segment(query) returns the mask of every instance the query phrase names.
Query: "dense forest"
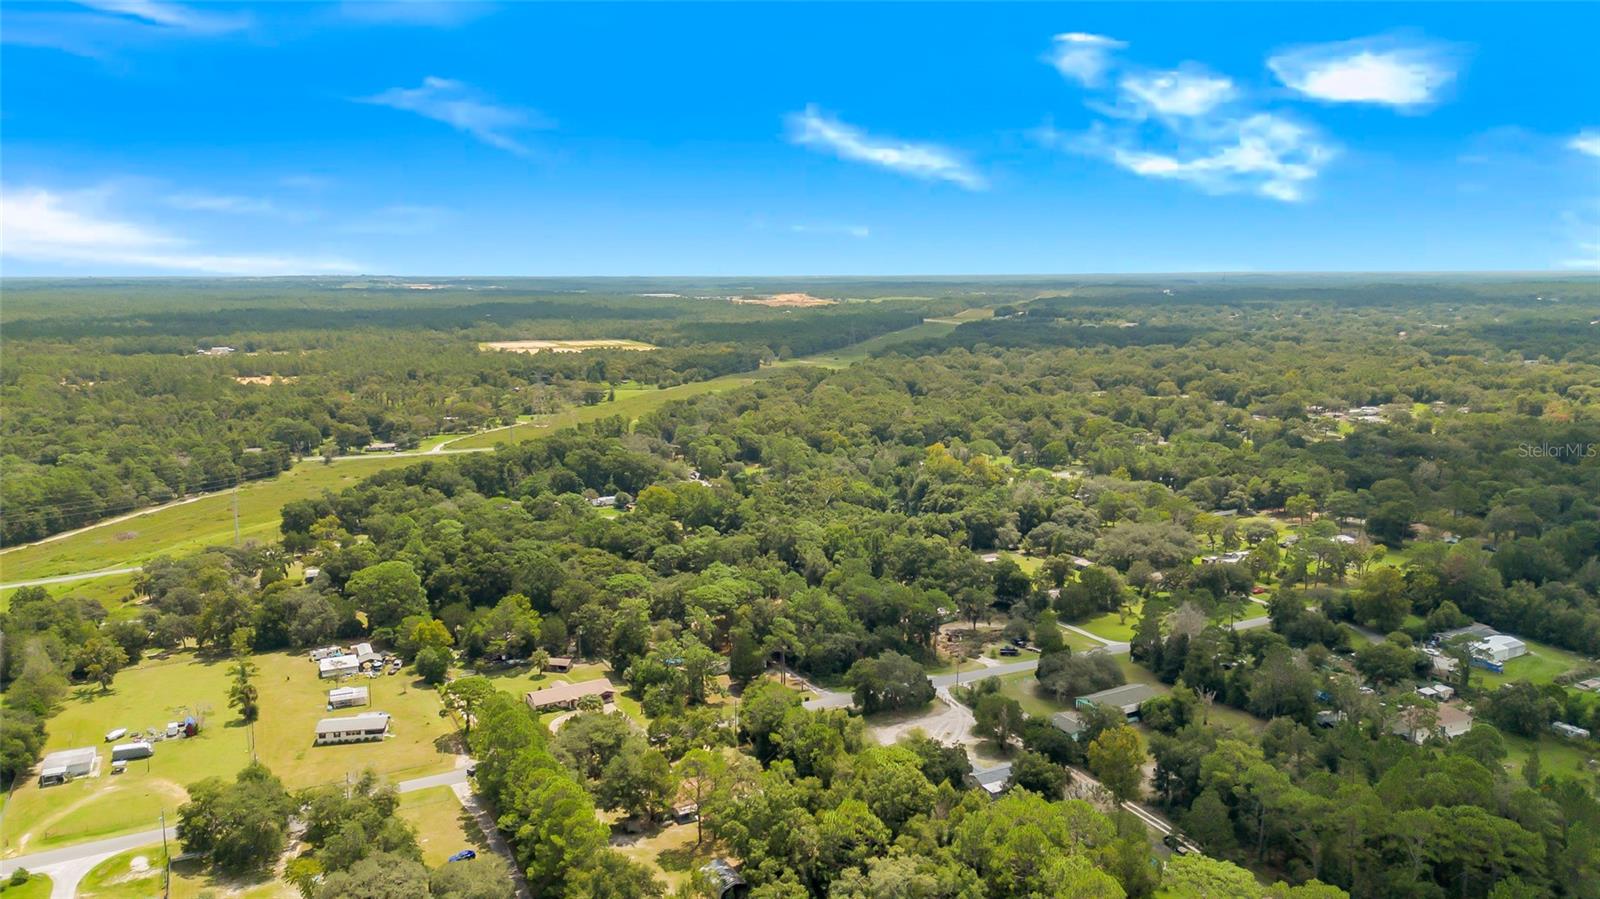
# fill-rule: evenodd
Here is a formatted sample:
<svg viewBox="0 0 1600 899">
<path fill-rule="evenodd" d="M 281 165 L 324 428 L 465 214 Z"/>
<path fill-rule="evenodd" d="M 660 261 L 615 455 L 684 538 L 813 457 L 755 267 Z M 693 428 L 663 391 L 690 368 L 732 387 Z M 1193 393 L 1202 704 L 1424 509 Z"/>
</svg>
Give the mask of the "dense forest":
<svg viewBox="0 0 1600 899">
<path fill-rule="evenodd" d="M 352 291 L 302 284 L 299 297 L 261 297 L 256 290 L 236 286 L 208 305 L 150 298 L 151 286 L 96 285 L 71 292 L 25 284 L 8 288 L 7 352 L 0 364 L 3 517 L 0 542 L 13 545 L 170 499 L 276 475 L 300 457 L 356 452 L 374 442 L 409 449 L 430 435 L 464 433 L 603 399 L 618 385 L 669 386 L 757 369 L 765 363 L 830 350 L 905 328 L 948 308 L 937 301 L 847 304 L 804 312 L 730 303 L 725 298 L 607 297 L 497 291 L 492 303 L 465 289 L 431 296 L 429 305 L 415 304 L 404 290 L 379 290 L 389 297 L 350 308 L 320 308 L 328 295 Z M 658 349 L 526 354 L 483 351 L 483 341 L 529 339 L 639 339 Z"/>
<path fill-rule="evenodd" d="M 1574 683 L 1600 673 L 1600 316 L 1595 283 L 1573 281 L 1553 305 L 1548 284 L 1326 285 L 1006 285 L 986 317 L 839 369 L 794 365 L 750 385 L 472 455 L 429 459 L 284 508 L 280 539 L 150 562 L 124 608 L 22 590 L 1 622 L 11 647 L 1 760 L 8 778 L 29 768 L 65 682 L 106 679 L 147 653 L 193 646 L 218 657 L 360 638 L 395 647 L 468 713 L 476 776 L 536 896 L 664 896 L 650 870 L 610 849 L 598 808 L 649 824 L 692 793 L 703 840 L 735 860 L 754 897 L 1276 896 L 1441 897 L 1600 896 L 1600 801 L 1595 768 L 1541 770 L 1555 721 L 1600 734 L 1600 697 Z M 887 302 L 810 310 L 794 319 L 682 323 L 649 339 L 671 351 L 489 359 L 434 332 L 339 335 L 364 366 L 297 347 L 302 380 L 269 388 L 280 400 L 243 403 L 225 381 L 274 357 L 117 354 L 115 334 L 78 363 L 41 333 L 6 370 L 8 469 L 50 479 L 79 452 L 104 456 L 106 487 L 124 485 L 161 454 L 229 432 L 216 465 L 239 465 L 226 447 L 261 444 L 278 421 L 311 426 L 283 458 L 362 427 L 344 446 L 398 433 L 357 412 L 367 402 L 412 417 L 406 434 L 437 432 L 440 408 L 482 423 L 527 410 L 526 387 L 612 380 L 690 357 L 714 344 L 764 357 L 826 350 L 848 320 L 856 340 L 912 326 L 930 311 Z M 1163 688 L 1131 727 L 1122 715 L 1091 708 L 1074 739 L 988 679 L 959 689 L 985 738 L 1009 756 L 1010 789 L 995 799 L 973 782 L 969 747 L 913 733 L 879 745 L 881 716 L 928 706 L 948 630 L 985 622 L 1037 655 L 1035 696 L 1064 703 L 1146 673 Z M 604 662 L 648 723 L 643 733 L 620 715 L 584 709 L 552 735 L 520 700 L 449 672 L 504 660 L 568 655 Z M 1568 652 L 1582 661 L 1556 679 L 1491 678 L 1464 643 L 1429 639 L 1475 622 Z M 166 413 L 131 385 L 66 404 L 48 383 L 69 365 L 101 366 L 119 386 L 196 362 L 218 372 L 165 383 Z M 403 834 L 344 858 L 328 878 L 405 871 L 423 896 L 429 878 Z M 1119 801 L 1139 800 L 1174 820 L 1204 853 L 1152 860 L 1146 829 Z M 1127 619 L 1127 657 L 1069 648 L 1063 628 L 1107 615 Z M 852 694 L 857 710 L 803 708 L 788 673 Z M 1465 702 L 1477 724 L 1449 740 L 1432 729 Z M 283 790 L 260 772 L 206 790 Z M 228 410 L 236 431 L 207 431 L 198 409 Z M 147 438 L 144 452 L 105 442 L 119 426 Z M 438 341 L 437 353 L 381 351 L 384 342 Z M 310 331 L 261 332 L 261 342 L 310 339 Z M 317 797 L 272 805 L 281 821 Z M 1416 691 L 1448 681 L 1452 704 Z M 169 430 L 122 416 L 171 415 Z M 737 724 L 725 716 L 725 693 L 739 697 Z M 15 493 L 21 510 L 50 493 Z"/>
</svg>

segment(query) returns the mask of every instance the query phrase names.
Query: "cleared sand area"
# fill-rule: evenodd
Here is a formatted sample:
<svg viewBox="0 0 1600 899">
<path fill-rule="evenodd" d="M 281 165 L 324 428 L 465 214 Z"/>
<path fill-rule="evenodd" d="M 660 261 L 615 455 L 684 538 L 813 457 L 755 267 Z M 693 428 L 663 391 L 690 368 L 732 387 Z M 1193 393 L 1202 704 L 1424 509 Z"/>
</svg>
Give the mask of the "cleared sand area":
<svg viewBox="0 0 1600 899">
<path fill-rule="evenodd" d="M 732 298 L 732 302 L 740 304 L 759 305 L 773 307 L 811 307 L 837 304 L 837 300 L 820 298 L 803 293 L 784 293 L 764 296 L 742 296 Z"/>
<path fill-rule="evenodd" d="M 625 350 L 640 351 L 655 350 L 656 346 L 641 341 L 626 339 L 584 339 L 562 340 L 539 339 L 535 340 L 502 341 L 488 342 L 479 344 L 479 349 L 535 354 L 545 351 L 560 353 L 579 353 L 589 350 Z"/>
</svg>

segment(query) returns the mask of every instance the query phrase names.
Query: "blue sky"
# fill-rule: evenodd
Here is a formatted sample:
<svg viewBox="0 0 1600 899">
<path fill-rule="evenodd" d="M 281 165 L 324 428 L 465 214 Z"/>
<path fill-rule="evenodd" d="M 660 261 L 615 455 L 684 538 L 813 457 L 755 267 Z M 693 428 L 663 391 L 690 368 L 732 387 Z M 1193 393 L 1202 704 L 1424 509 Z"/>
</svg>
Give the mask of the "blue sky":
<svg viewBox="0 0 1600 899">
<path fill-rule="evenodd" d="M 1600 5 L 1463 4 L 585 5 L 386 3 L 232 5 L 103 0 L 81 4 L 7 3 L 0 11 L 5 275 L 190 274 L 930 274 L 1241 271 L 1594 269 L 1600 266 L 1600 109 L 1591 66 Z"/>
</svg>

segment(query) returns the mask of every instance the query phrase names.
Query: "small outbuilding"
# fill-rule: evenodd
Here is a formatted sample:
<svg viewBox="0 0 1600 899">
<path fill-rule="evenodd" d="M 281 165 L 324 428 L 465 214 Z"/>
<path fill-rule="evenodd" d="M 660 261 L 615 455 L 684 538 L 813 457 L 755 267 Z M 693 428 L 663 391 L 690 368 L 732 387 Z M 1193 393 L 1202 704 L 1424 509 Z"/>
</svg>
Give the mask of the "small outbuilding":
<svg viewBox="0 0 1600 899">
<path fill-rule="evenodd" d="M 724 859 L 718 858 L 703 866 L 700 870 L 710 875 L 717 899 L 742 899 L 750 894 L 749 885 L 733 865 Z"/>
<path fill-rule="evenodd" d="M 546 665 L 545 670 L 549 672 L 558 673 L 566 673 L 570 671 L 573 666 L 573 659 L 569 657 L 550 657 Z"/>
</svg>

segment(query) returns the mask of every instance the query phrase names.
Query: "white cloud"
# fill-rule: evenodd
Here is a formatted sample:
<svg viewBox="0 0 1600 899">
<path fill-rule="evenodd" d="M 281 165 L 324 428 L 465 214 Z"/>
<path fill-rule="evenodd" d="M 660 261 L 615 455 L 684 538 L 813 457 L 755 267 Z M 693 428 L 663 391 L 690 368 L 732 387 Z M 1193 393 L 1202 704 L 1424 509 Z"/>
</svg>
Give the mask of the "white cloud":
<svg viewBox="0 0 1600 899">
<path fill-rule="evenodd" d="M 273 214 L 279 211 L 275 204 L 268 199 L 233 195 L 222 195 L 199 193 L 180 193 L 166 197 L 167 204 L 175 208 L 190 211 L 238 214 Z"/>
<path fill-rule="evenodd" d="M 1179 148 L 1165 152 L 1146 149 L 1129 137 L 1108 137 L 1101 128 L 1083 146 L 1125 169 L 1143 177 L 1184 182 L 1212 194 L 1250 193 L 1287 203 L 1304 200 L 1306 187 L 1337 152 L 1306 127 L 1269 113 L 1259 113 L 1240 119 L 1227 119 L 1183 132 Z"/>
<path fill-rule="evenodd" d="M 802 112 L 791 114 L 788 119 L 790 138 L 794 143 L 831 152 L 845 159 L 873 164 L 921 179 L 949 181 L 971 190 L 982 190 L 986 180 L 952 151 L 934 144 L 905 142 L 874 136 L 821 112 L 812 104 Z"/>
<path fill-rule="evenodd" d="M 807 234 L 840 235 L 860 239 L 870 238 L 870 230 L 867 226 L 855 225 L 799 224 L 792 224 L 789 229 L 794 233 Z"/>
<path fill-rule="evenodd" d="M 1450 46 L 1429 42 L 1407 42 L 1395 37 L 1376 37 L 1292 48 L 1269 58 L 1266 64 L 1283 84 L 1306 97 L 1336 103 L 1366 103 L 1409 109 L 1427 106 L 1456 78 L 1458 52 Z"/>
<path fill-rule="evenodd" d="M 522 108 L 500 105 L 482 97 L 468 85 L 458 81 L 430 76 L 417 88 L 394 88 L 370 97 L 358 98 L 360 102 L 413 112 L 428 118 L 445 123 L 489 145 L 520 155 L 528 155 L 529 150 L 512 135 L 516 130 L 553 127 L 553 123 L 539 113 Z"/>
<path fill-rule="evenodd" d="M 1123 94 L 1135 107 L 1158 115 L 1191 117 L 1204 115 L 1235 97 L 1237 92 L 1232 80 L 1224 76 L 1214 75 L 1192 66 L 1176 70 L 1129 74 L 1120 79 L 1119 86 Z"/>
<path fill-rule="evenodd" d="M 202 35 L 222 34 L 242 30 L 250 26 L 251 20 L 248 15 L 234 12 L 221 12 L 211 9 L 204 10 L 160 0 L 79 0 L 83 5 L 104 12 L 125 16 L 143 23 L 169 29 Z"/>
<path fill-rule="evenodd" d="M 1076 81 L 1086 86 L 1098 86 L 1111 65 L 1113 51 L 1127 47 L 1127 43 L 1108 37 L 1095 34 L 1074 32 L 1055 35 L 1047 60 L 1062 76 Z"/>
<path fill-rule="evenodd" d="M 95 193 L 67 194 L 39 188 L 0 189 L 0 254 L 9 259 L 74 266 L 95 273 L 153 270 L 175 272 L 246 275 L 275 275 L 358 271 L 360 267 L 345 260 L 310 258 L 286 255 L 244 255 L 222 254 L 195 249 L 190 241 L 147 226 L 111 217 L 99 210 Z"/>
<path fill-rule="evenodd" d="M 1600 129 L 1589 128 L 1581 131 L 1567 142 L 1567 147 L 1580 153 L 1595 157 L 1600 157 Z"/>
</svg>

